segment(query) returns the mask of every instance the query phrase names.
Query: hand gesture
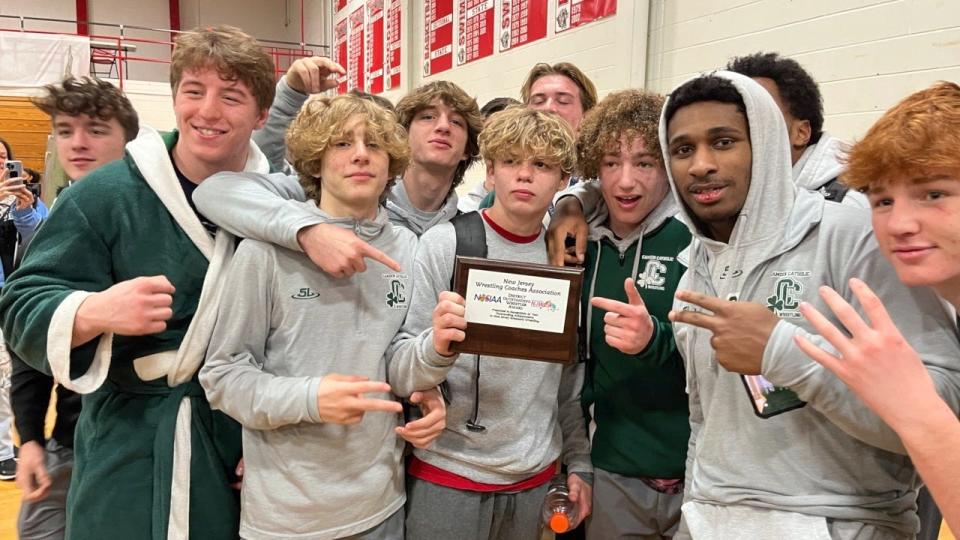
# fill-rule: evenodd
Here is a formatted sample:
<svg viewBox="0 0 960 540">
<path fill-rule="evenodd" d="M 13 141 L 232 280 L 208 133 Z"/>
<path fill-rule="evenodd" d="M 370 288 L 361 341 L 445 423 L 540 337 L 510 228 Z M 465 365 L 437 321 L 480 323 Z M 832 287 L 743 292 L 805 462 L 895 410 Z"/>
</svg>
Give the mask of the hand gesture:
<svg viewBox="0 0 960 540">
<path fill-rule="evenodd" d="M 704 309 L 712 313 L 696 311 L 676 310 L 670 311 L 669 318 L 674 323 L 689 324 L 709 330 L 713 333 L 710 343 L 715 352 L 715 359 L 728 371 L 748 375 L 760 375 L 763 355 L 769 337 L 779 320 L 774 313 L 759 303 L 740 301 L 728 301 L 690 291 L 677 291 L 676 298 Z"/>
<path fill-rule="evenodd" d="M 20 446 L 20 455 L 17 463 L 16 484 L 22 493 L 22 501 L 27 502 L 37 502 L 43 500 L 48 495 L 52 482 L 45 465 L 45 449 L 36 441 L 30 441 Z"/>
<path fill-rule="evenodd" d="M 604 316 L 604 326 L 605 340 L 607 344 L 625 354 L 634 355 L 645 349 L 653 334 L 653 322 L 637 289 L 632 278 L 627 278 L 624 282 L 624 288 L 627 295 L 628 303 L 600 297 L 595 297 L 590 300 L 592 306 L 608 311 Z"/>
<path fill-rule="evenodd" d="M 314 56 L 307 58 L 301 58 L 295 61 L 288 70 L 285 76 L 286 83 L 293 89 L 304 94 L 316 94 L 337 87 L 337 79 L 329 77 L 333 74 L 345 74 L 346 72 L 344 68 L 327 57 Z"/>
<path fill-rule="evenodd" d="M 798 347 L 811 358 L 831 371 L 886 422 L 896 429 L 901 421 L 910 422 L 910 417 L 918 412 L 912 407 L 903 404 L 920 404 L 937 395 L 933 381 L 918 355 L 900 333 L 880 300 L 863 281 L 855 278 L 850 280 L 850 287 L 862 306 L 870 322 L 865 322 L 851 305 L 832 288 L 820 287 L 820 295 L 851 336 L 844 334 L 816 309 L 808 303 L 801 303 L 800 312 L 822 336 L 839 352 L 839 357 L 815 345 L 804 337 L 795 336 L 794 340 Z"/>
<path fill-rule="evenodd" d="M 443 356 L 451 356 L 450 343 L 464 341 L 467 324 L 465 317 L 465 301 L 463 297 L 456 293 L 448 291 L 442 291 L 439 296 L 438 303 L 433 312 L 433 341 L 436 352 Z"/>
<path fill-rule="evenodd" d="M 445 429 L 446 405 L 439 389 L 435 388 L 426 391 L 414 392 L 410 397 L 410 402 L 419 406 L 423 417 L 407 423 L 403 426 L 396 428 L 396 433 L 417 448 L 429 448 Z"/>
<path fill-rule="evenodd" d="M 557 266 L 583 264 L 589 228 L 583 214 L 582 206 L 575 196 L 567 196 L 559 200 L 557 204 L 546 233 L 546 239 L 550 263 Z M 569 237 L 574 238 L 575 244 L 571 249 L 565 245 Z"/>
<path fill-rule="evenodd" d="M 172 304 L 175 288 L 164 275 L 140 277 L 120 282 L 102 292 L 91 295 L 81 304 L 76 316 L 75 326 L 92 331 L 93 336 L 108 332 L 126 336 L 135 336 L 159 333 L 166 330 L 166 323 L 173 315 Z"/>
<path fill-rule="evenodd" d="M 318 388 L 317 397 L 317 405 L 319 414 L 325 423 L 340 424 L 355 424 L 361 422 L 366 413 L 376 411 L 395 413 L 402 413 L 402 405 L 397 401 L 390 399 L 368 398 L 363 394 L 372 393 L 388 393 L 392 390 L 386 382 L 370 381 L 367 377 L 333 374 L 328 374 L 323 377 Z"/>
<path fill-rule="evenodd" d="M 399 264 L 381 251 L 360 240 L 352 231 L 329 224 L 318 224 L 301 229 L 297 235 L 298 243 L 314 264 L 326 273 L 336 278 L 349 277 L 356 273 L 366 271 L 365 258 L 377 261 L 396 272 L 400 272 L 401 268 Z"/>
</svg>

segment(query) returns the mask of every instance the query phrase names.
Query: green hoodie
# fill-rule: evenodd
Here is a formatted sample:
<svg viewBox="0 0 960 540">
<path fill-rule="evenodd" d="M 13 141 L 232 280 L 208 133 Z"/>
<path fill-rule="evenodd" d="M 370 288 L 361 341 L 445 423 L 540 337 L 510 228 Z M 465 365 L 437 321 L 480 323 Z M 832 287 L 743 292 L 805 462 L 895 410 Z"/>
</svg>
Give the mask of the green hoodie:
<svg viewBox="0 0 960 540">
<path fill-rule="evenodd" d="M 683 478 L 688 439 L 690 433 L 683 361 L 676 348 L 670 323 L 667 318 L 678 283 L 686 268 L 677 256 L 690 244 L 691 235 L 684 224 L 673 217 L 677 207 L 669 195 L 628 238 L 618 239 L 607 226 L 607 213 L 602 201 L 596 218 L 591 221 L 585 264 L 586 268 L 581 327 L 586 331 L 587 374 L 582 394 L 582 404 L 589 423 L 592 442 L 592 460 L 595 467 L 626 476 L 670 479 Z M 654 321 L 654 333 L 647 347 L 637 355 L 626 355 L 606 343 L 603 328 L 604 310 L 591 308 L 589 298 L 596 296 L 627 302 L 623 280 L 633 277 L 641 296 Z"/>
</svg>

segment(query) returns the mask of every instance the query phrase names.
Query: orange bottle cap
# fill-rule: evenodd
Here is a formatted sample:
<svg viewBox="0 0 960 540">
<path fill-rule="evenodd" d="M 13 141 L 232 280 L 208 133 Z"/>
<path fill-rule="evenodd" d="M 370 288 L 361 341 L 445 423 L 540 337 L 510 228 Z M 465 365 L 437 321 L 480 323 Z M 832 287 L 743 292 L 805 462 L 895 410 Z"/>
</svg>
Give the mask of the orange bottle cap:
<svg viewBox="0 0 960 540">
<path fill-rule="evenodd" d="M 557 512 L 552 515 L 550 519 L 549 525 L 552 531 L 556 533 L 562 533 L 568 531 L 570 526 L 570 519 L 563 513 Z"/>
</svg>

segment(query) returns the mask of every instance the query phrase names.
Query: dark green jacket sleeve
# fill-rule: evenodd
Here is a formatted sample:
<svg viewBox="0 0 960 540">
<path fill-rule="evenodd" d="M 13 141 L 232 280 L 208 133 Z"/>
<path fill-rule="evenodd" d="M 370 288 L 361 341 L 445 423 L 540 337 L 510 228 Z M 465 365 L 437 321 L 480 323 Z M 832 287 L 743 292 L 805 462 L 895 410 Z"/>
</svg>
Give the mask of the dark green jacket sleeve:
<svg viewBox="0 0 960 540">
<path fill-rule="evenodd" d="M 66 190 L 59 198 L 47 221 L 37 233 L 19 268 L 7 279 L 0 296 L 0 314 L 4 336 L 12 350 L 29 365 L 48 374 L 50 370 L 46 356 L 47 339 L 50 320 L 61 302 L 73 291 L 102 291 L 112 285 L 111 252 L 101 236 L 78 206 L 74 196 L 78 190 Z M 72 350 L 71 368 L 81 375 L 89 365 L 98 340 Z"/>
</svg>

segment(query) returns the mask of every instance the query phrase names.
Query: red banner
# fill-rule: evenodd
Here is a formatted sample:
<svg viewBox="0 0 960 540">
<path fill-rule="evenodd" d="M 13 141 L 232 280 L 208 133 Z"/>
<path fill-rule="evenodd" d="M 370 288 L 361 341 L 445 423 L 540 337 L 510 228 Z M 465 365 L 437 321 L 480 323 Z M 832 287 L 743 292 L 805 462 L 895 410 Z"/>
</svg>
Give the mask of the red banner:
<svg viewBox="0 0 960 540">
<path fill-rule="evenodd" d="M 347 5 L 349 0 L 336 0 L 336 11 L 338 12 L 344 9 Z"/>
<path fill-rule="evenodd" d="M 493 54 L 494 32 L 494 0 L 458 0 L 459 15 L 458 20 L 458 36 L 457 65 L 461 65 Z"/>
<path fill-rule="evenodd" d="M 387 73 L 385 77 L 386 81 L 386 88 L 389 89 L 399 88 L 401 81 L 401 0 L 390 0 L 389 6 L 387 11 L 386 32 L 386 61 L 385 61 Z"/>
<path fill-rule="evenodd" d="M 334 31 L 334 58 L 337 63 L 346 68 L 348 59 L 347 50 L 347 37 L 348 31 L 346 18 L 336 23 Z M 347 92 L 347 75 L 338 75 L 337 79 L 338 81 L 337 93 L 340 94 Z"/>
<path fill-rule="evenodd" d="M 348 90 L 356 89 L 365 90 L 364 51 L 364 14 L 365 9 L 362 5 L 349 15 L 349 32 L 347 62 L 346 70 L 347 72 L 347 84 Z"/>
<path fill-rule="evenodd" d="M 365 30 L 366 40 L 365 52 L 366 78 L 366 88 L 369 93 L 380 93 L 384 90 L 383 74 L 385 42 L 384 37 L 384 0 L 367 0 L 366 5 L 367 13 Z"/>
<path fill-rule="evenodd" d="M 582 25 L 603 17 L 607 17 L 616 13 L 617 0 L 556 0 L 557 4 L 556 11 L 556 32 L 562 32 Z"/>
<path fill-rule="evenodd" d="M 545 37 L 547 28 L 547 0 L 503 0 L 500 17 L 500 52 L 538 40 Z"/>
<path fill-rule="evenodd" d="M 453 0 L 424 0 L 424 30 L 423 73 L 424 77 L 445 71 L 452 68 Z"/>
</svg>

